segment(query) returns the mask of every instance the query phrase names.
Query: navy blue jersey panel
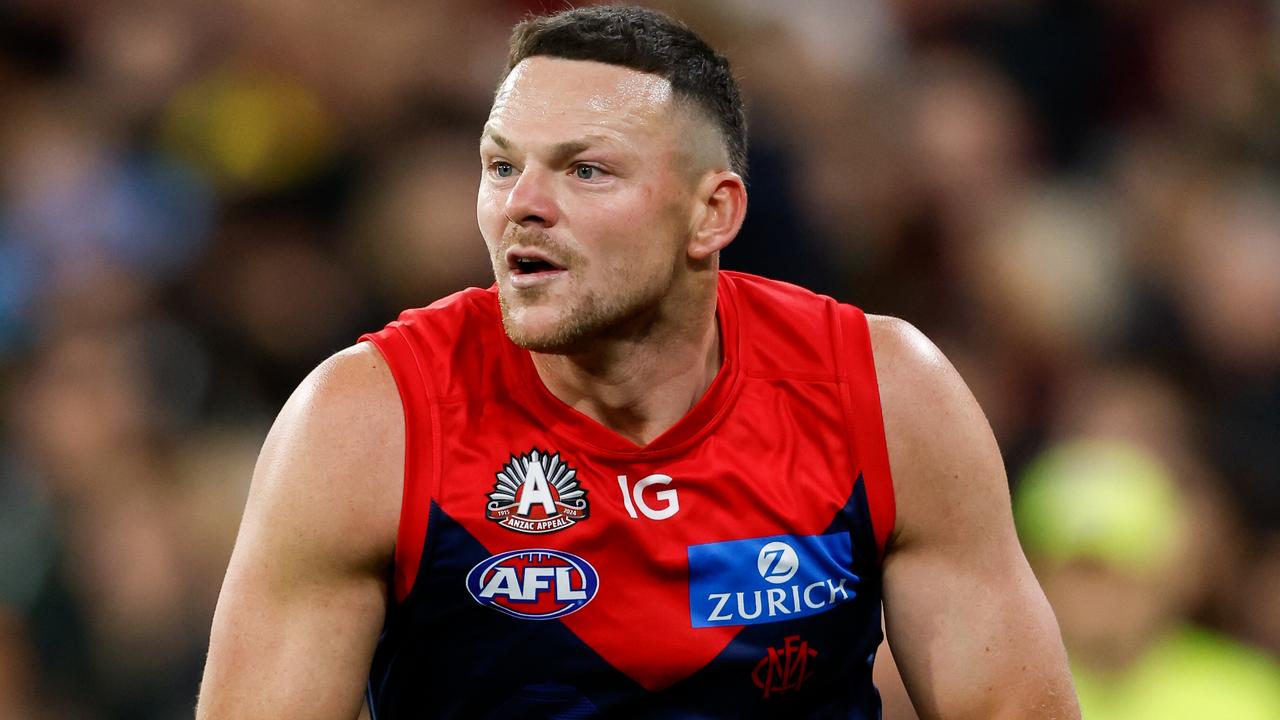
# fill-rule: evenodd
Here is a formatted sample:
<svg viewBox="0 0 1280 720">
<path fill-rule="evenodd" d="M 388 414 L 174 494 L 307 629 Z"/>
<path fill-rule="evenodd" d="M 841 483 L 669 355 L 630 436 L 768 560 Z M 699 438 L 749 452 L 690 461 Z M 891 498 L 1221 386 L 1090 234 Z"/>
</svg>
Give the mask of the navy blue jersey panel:
<svg viewBox="0 0 1280 720">
<path fill-rule="evenodd" d="M 426 542 L 415 587 L 403 602 L 391 607 L 372 665 L 368 698 L 375 720 L 435 717 L 486 718 L 591 718 L 598 717 L 729 718 L 773 717 L 879 720 L 881 701 L 871 681 L 871 668 L 881 638 L 881 576 L 864 483 L 859 478 L 846 504 L 831 521 L 825 535 L 848 533 L 853 548 L 851 571 L 858 579 L 847 588 L 853 596 L 823 612 L 742 626 L 731 642 L 704 667 L 662 691 L 650 692 L 608 663 L 558 619 L 532 620 L 509 616 L 477 602 L 467 588 L 467 573 L 492 555 L 471 534 L 433 503 L 430 512 Z M 617 632 L 634 634 L 636 644 L 644 642 L 644 630 L 620 626 Z"/>
<path fill-rule="evenodd" d="M 580 688 L 592 688 L 592 695 L 610 699 L 634 695 L 640 689 L 596 654 L 557 620 L 531 621 L 509 617 L 477 603 L 465 589 L 466 572 L 491 555 L 445 513 L 433 505 L 429 522 L 431 535 L 415 587 L 407 601 L 392 609 L 373 663 L 370 682 L 376 720 L 430 717 L 592 717 L 598 707 Z"/>
<path fill-rule="evenodd" d="M 850 532 L 854 549 L 853 569 L 859 580 L 854 601 L 837 606 L 834 610 L 781 623 L 746 625 L 729 646 L 701 671 L 670 688 L 652 706 L 652 717 L 672 716 L 670 708 L 683 708 L 700 717 L 734 718 L 739 717 L 836 718 L 852 720 L 879 720 L 881 713 L 880 697 L 870 678 L 876 652 L 881 641 L 881 575 L 863 480 L 859 478 L 847 503 L 824 533 Z M 741 671 L 744 666 L 752 668 L 748 674 Z"/>
</svg>

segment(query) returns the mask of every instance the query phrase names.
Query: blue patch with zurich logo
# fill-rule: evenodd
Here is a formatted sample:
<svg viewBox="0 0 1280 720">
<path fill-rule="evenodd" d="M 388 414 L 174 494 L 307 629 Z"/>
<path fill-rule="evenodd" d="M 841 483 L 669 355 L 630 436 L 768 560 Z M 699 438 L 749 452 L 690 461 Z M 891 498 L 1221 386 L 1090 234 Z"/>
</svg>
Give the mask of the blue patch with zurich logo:
<svg viewBox="0 0 1280 720">
<path fill-rule="evenodd" d="M 827 535 L 800 536 L 785 535 L 694 545 L 687 548 L 690 574 L 690 605 L 692 626 L 696 628 L 726 625 L 748 625 L 776 622 L 823 613 L 855 598 L 859 577 L 852 572 L 852 539 L 846 531 Z"/>
</svg>

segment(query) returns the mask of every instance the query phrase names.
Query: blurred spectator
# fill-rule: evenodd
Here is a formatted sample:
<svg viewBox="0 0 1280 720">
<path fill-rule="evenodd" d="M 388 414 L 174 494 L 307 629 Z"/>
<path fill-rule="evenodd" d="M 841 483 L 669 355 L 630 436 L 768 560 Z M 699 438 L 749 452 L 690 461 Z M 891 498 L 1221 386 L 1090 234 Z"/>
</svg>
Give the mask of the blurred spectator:
<svg viewBox="0 0 1280 720">
<path fill-rule="evenodd" d="M 1154 457 L 1119 441 L 1072 442 L 1052 448 L 1029 468 L 1014 501 L 1020 534 L 1062 626 L 1084 715 L 1091 718 L 1132 720 L 1219 717 L 1262 720 L 1280 715 L 1280 665 L 1259 651 L 1199 627 L 1188 618 L 1205 576 L 1205 564 L 1214 558 L 1195 551 L 1214 528 L 1201 523 L 1193 510 L 1207 499 L 1187 496 Z"/>
<path fill-rule="evenodd" d="M 475 197 L 479 180 L 474 127 L 483 125 L 483 117 L 478 115 L 473 126 L 463 130 L 437 130 L 385 147 L 370 177 L 363 183 L 351 215 L 352 225 L 344 251 L 368 283 L 386 294 L 380 299 L 389 306 L 407 308 L 423 303 L 421 299 L 444 296 L 460 287 L 492 283 L 491 264 L 476 225 Z"/>
</svg>

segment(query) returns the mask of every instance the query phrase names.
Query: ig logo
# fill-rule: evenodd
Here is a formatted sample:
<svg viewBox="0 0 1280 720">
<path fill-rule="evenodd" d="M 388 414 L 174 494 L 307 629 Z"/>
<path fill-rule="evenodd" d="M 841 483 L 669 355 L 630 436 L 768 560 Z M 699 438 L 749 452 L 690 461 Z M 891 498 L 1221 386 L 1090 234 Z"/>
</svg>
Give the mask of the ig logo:
<svg viewBox="0 0 1280 720">
<path fill-rule="evenodd" d="M 670 476 L 659 474 L 652 474 L 635 483 L 634 487 L 629 487 L 627 475 L 619 475 L 618 480 L 626 510 L 631 518 L 638 518 L 637 509 L 647 518 L 653 520 L 664 520 L 676 514 L 680 508 L 678 495 L 675 489 L 665 489 L 654 492 L 651 497 L 662 504 L 657 507 L 651 506 L 646 498 L 646 490 L 653 485 L 667 486 L 673 481 Z"/>
<path fill-rule="evenodd" d="M 778 541 L 773 541 L 763 546 L 758 554 L 757 567 L 762 578 L 771 583 L 780 584 L 790 580 L 796 573 L 799 563 L 797 555 L 794 549 L 786 543 Z"/>
</svg>

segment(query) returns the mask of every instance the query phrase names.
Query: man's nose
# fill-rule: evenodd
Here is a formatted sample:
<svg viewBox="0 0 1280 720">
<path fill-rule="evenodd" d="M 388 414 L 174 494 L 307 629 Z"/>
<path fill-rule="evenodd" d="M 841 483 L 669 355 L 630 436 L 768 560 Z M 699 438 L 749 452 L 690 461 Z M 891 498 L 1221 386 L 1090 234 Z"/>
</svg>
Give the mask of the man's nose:
<svg viewBox="0 0 1280 720">
<path fill-rule="evenodd" d="M 548 169 L 531 166 L 524 169 L 509 193 L 504 210 L 509 220 L 517 225 L 538 224 L 548 228 L 558 222 L 558 209 L 552 186 L 554 176 Z"/>
</svg>

